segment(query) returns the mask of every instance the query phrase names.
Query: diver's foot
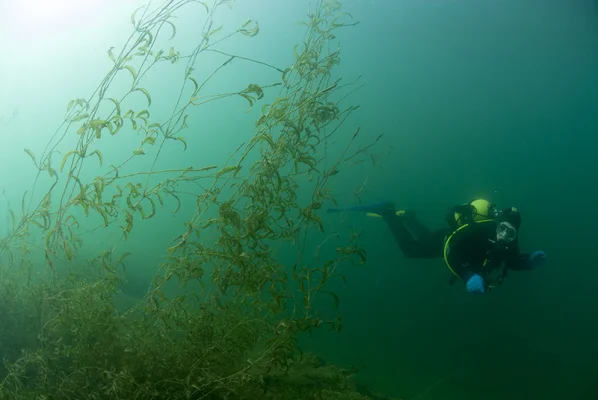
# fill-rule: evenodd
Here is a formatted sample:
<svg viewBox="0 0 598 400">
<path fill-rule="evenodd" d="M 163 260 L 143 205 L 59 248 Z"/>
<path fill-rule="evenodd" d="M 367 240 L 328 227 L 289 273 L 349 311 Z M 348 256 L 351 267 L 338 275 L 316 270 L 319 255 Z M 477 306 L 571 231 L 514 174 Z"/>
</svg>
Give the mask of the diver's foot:
<svg viewBox="0 0 598 400">
<path fill-rule="evenodd" d="M 410 220 L 415 218 L 415 211 L 411 210 L 397 210 L 396 213 L 397 216 L 400 216 L 406 219 Z"/>
<path fill-rule="evenodd" d="M 396 210 L 393 202 L 376 202 L 378 203 L 373 203 L 361 205 L 350 207 L 350 210 L 355 211 L 360 211 L 377 214 L 379 215 L 394 214 Z"/>
<path fill-rule="evenodd" d="M 393 202 L 392 206 L 388 208 L 384 207 L 374 212 L 367 212 L 367 216 L 378 217 L 400 217 L 405 219 L 410 220 L 415 218 L 415 212 L 411 210 L 395 210 Z"/>
<path fill-rule="evenodd" d="M 396 215 L 400 215 L 403 211 L 397 211 L 393 202 L 380 202 L 378 203 L 373 203 L 371 204 L 358 206 L 360 210 L 365 211 L 367 216 L 374 217 L 378 217 L 391 218 Z"/>
</svg>

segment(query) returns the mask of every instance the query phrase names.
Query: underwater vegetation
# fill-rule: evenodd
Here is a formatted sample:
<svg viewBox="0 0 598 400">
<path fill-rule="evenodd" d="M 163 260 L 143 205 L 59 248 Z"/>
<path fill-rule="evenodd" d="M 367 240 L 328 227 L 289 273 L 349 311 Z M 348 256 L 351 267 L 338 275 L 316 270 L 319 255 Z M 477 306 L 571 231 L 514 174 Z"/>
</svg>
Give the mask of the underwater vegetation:
<svg viewBox="0 0 598 400">
<path fill-rule="evenodd" d="M 33 187 L 23 195 L 20 211 L 11 210 L 12 230 L 0 245 L 1 278 L 0 283 L 0 344 L 4 361 L 0 369 L 0 399 L 384 399 L 379 395 L 360 388 L 353 382 L 354 371 L 337 368 L 301 351 L 297 339 L 315 329 L 342 330 L 341 316 L 324 317 L 317 304 L 327 301 L 338 307 L 339 296 L 330 289 L 330 281 L 343 280 L 341 266 L 365 263 L 366 253 L 352 240 L 334 244 L 340 234 L 326 233 L 319 212 L 325 202 L 335 202 L 329 184 L 348 163 L 372 147 L 356 147 L 359 130 L 344 126 L 358 106 L 342 105 L 356 89 L 355 83 L 333 78 L 333 68 L 340 63 L 340 49 L 335 42 L 335 30 L 354 25 L 336 0 L 318 0 L 305 24 L 305 40 L 294 48 L 294 62 L 288 68 L 276 68 L 255 60 L 244 59 L 275 70 L 280 79 L 267 86 L 250 82 L 235 92 L 204 94 L 207 83 L 238 56 L 217 51 L 218 44 L 232 37 L 252 37 L 259 34 L 259 25 L 251 20 L 232 30 L 216 25 L 217 10 L 229 1 L 170 0 L 155 8 L 144 6 L 131 15 L 133 31 L 121 49 L 107 51 L 113 66 L 89 97 L 70 100 L 63 120 L 40 155 L 25 149 L 38 171 Z M 191 116 L 199 106 L 241 97 L 251 107 L 263 102 L 250 139 L 233 150 L 221 164 L 158 169 L 165 149 L 192 150 L 185 137 Z M 114 303 L 129 250 L 126 240 L 148 220 L 165 211 L 179 213 L 191 205 L 194 211 L 185 217 L 184 228 L 165 248 L 150 288 L 136 306 L 123 310 Z M 180 89 L 169 115 L 155 109 L 157 99 L 146 84 L 153 69 L 184 65 Z M 191 53 L 183 54 L 174 47 L 164 48 L 159 44 L 176 36 L 175 16 L 191 8 L 204 12 L 203 31 Z M 86 246 L 81 237 L 95 223 L 95 229 L 109 230 L 116 241 L 87 261 L 81 255 Z M 123 160 L 110 153 L 124 132 L 135 133 L 140 142 Z M 195 74 L 200 57 L 208 52 L 222 54 L 226 59 L 203 78 Z M 335 245 L 328 259 L 313 258 L 310 241 L 315 231 L 324 238 L 320 245 Z M 280 245 L 292 248 L 296 257 L 291 263 L 276 256 Z M 125 75 L 131 81 L 128 90 L 114 83 Z M 76 144 L 66 152 L 58 151 L 73 140 Z M 173 283 L 181 289 L 174 292 L 164 290 Z M 46 264 L 40 275 L 40 259 Z M 101 145 L 110 137 L 111 145 Z"/>
</svg>

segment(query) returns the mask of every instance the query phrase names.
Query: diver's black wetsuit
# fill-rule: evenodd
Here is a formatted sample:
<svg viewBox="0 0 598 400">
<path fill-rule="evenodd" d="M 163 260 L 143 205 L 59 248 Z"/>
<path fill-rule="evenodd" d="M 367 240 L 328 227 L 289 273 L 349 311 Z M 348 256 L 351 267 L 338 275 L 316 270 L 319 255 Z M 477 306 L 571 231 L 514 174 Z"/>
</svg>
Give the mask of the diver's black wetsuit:
<svg viewBox="0 0 598 400">
<path fill-rule="evenodd" d="M 385 211 L 381 214 L 405 257 L 410 258 L 438 258 L 443 256 L 444 241 L 455 230 L 451 228 L 443 228 L 433 231 L 430 230 L 419 222 L 412 211 L 408 211 L 401 215 L 396 215 L 394 210 Z"/>
<path fill-rule="evenodd" d="M 520 254 L 518 239 L 508 244 L 496 242 L 496 228 L 499 221 L 488 221 L 484 223 L 472 223 L 473 217 L 467 215 L 468 206 L 455 206 L 448 210 L 446 220 L 450 227 L 431 231 L 420 223 L 413 212 L 408 211 L 401 215 L 396 215 L 395 210 L 390 208 L 380 213 L 387 224 L 405 257 L 410 258 L 439 258 L 444 257 L 444 250 L 446 241 L 459 227 L 455 220 L 455 212 L 463 215 L 462 225 L 469 224 L 466 228 L 459 230 L 449 244 L 448 253 L 448 261 L 456 274 L 464 279 L 476 273 L 484 276 L 502 267 L 500 280 L 505 277 L 507 269 L 520 270 L 528 269 L 529 254 Z M 518 230 L 520 223 L 520 218 L 518 214 L 512 220 L 507 217 L 515 215 L 507 209 L 505 219 L 514 224 Z"/>
</svg>

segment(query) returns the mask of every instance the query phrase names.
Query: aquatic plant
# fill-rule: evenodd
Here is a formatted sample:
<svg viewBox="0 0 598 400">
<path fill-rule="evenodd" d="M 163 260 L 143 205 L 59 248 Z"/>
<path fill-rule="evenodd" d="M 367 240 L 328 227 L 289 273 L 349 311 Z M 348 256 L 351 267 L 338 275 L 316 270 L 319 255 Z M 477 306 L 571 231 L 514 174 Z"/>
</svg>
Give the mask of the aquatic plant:
<svg viewBox="0 0 598 400">
<path fill-rule="evenodd" d="M 360 398 L 342 374 L 306 387 L 275 384 L 302 364 L 298 336 L 319 327 L 342 330 L 341 317 L 324 318 L 315 303 L 328 299 L 338 308 L 339 296 L 329 289 L 332 279 L 344 279 L 338 268 L 345 263 L 365 263 L 366 253 L 355 243 L 347 242 L 326 260 L 310 256 L 310 238 L 319 234 L 328 245 L 337 234 L 325 234 L 319 211 L 326 202 L 335 202 L 328 185 L 349 161 L 369 148 L 354 148 L 359 129 L 349 131 L 344 124 L 358 107 L 342 105 L 355 88 L 355 83 L 333 78 L 333 69 L 340 61 L 340 49 L 333 46 L 336 29 L 352 25 L 336 0 L 319 0 L 305 24 L 306 32 L 303 42 L 295 48 L 293 65 L 282 70 L 257 60 L 242 59 L 278 71 L 279 81 L 263 86 L 251 82 L 237 91 L 214 95 L 204 93 L 206 85 L 226 66 L 242 57 L 218 51 L 216 44 L 235 36 L 256 36 L 260 26 L 252 20 L 227 33 L 225 28 L 214 28 L 217 10 L 229 1 L 168 0 L 158 8 L 142 7 L 130 16 L 134 30 L 121 49 L 107 51 L 113 65 L 91 96 L 70 101 L 63 121 L 40 156 L 26 149 L 39 173 L 31 191 L 23 196 L 20 218 L 12 211 L 13 231 L 1 244 L 3 275 L 18 278 L 2 280 L 2 306 L 12 319 L 0 328 L 1 346 L 19 351 L 6 351 L 0 378 L 1 398 L 249 399 L 254 398 Z M 196 107 L 237 97 L 244 99 L 251 108 L 263 102 L 251 139 L 234 150 L 222 164 L 158 169 L 160 158 L 170 145 L 189 150 L 185 134 Z M 149 290 L 138 306 L 123 312 L 112 303 L 128 251 L 125 240 L 145 220 L 155 218 L 163 208 L 174 205 L 174 213 L 188 209 L 190 203 L 194 210 L 170 245 Z M 145 84 L 156 66 L 185 63 L 180 90 L 168 116 L 157 119 L 156 100 Z M 189 54 L 159 47 L 164 35 L 172 39 L 178 33 L 173 17 L 188 7 L 201 7 L 206 15 L 199 41 Z M 87 262 L 80 257 L 83 235 L 96 220 L 100 229 L 113 229 L 119 239 Z M 136 132 L 140 142 L 127 157 L 106 165 L 114 144 L 101 145 L 108 138 L 118 139 L 125 132 Z M 216 52 L 226 59 L 201 80 L 195 73 L 200 56 Z M 50 276 L 37 278 L 36 254 L 42 254 Z M 297 253 L 293 262 L 283 262 L 276 251 L 285 246 Z M 60 155 L 58 149 L 75 136 L 77 146 Z M 126 90 L 113 82 L 128 74 L 132 85 Z M 182 287 L 173 293 L 164 290 L 171 283 Z M 144 158 L 149 168 L 142 169 L 138 160 Z"/>
</svg>

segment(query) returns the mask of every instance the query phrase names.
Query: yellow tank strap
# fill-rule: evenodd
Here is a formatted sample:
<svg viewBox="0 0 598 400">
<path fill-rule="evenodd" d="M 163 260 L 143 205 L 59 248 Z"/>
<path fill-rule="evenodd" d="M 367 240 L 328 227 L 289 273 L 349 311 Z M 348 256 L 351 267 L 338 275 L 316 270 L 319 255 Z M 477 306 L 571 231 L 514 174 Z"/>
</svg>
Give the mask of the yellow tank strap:
<svg viewBox="0 0 598 400">
<path fill-rule="evenodd" d="M 447 239 L 444 246 L 443 253 L 445 263 L 448 268 L 453 274 L 455 276 L 459 278 L 461 277 L 454 271 L 454 270 L 451 266 L 448 260 L 448 253 L 449 245 L 451 241 L 455 235 L 456 234 L 462 230 L 470 226 L 471 224 L 465 224 L 454 231 Z M 491 219 L 486 219 L 484 220 L 476 221 L 472 223 L 473 224 L 477 224 L 491 222 L 495 221 Z"/>
</svg>

